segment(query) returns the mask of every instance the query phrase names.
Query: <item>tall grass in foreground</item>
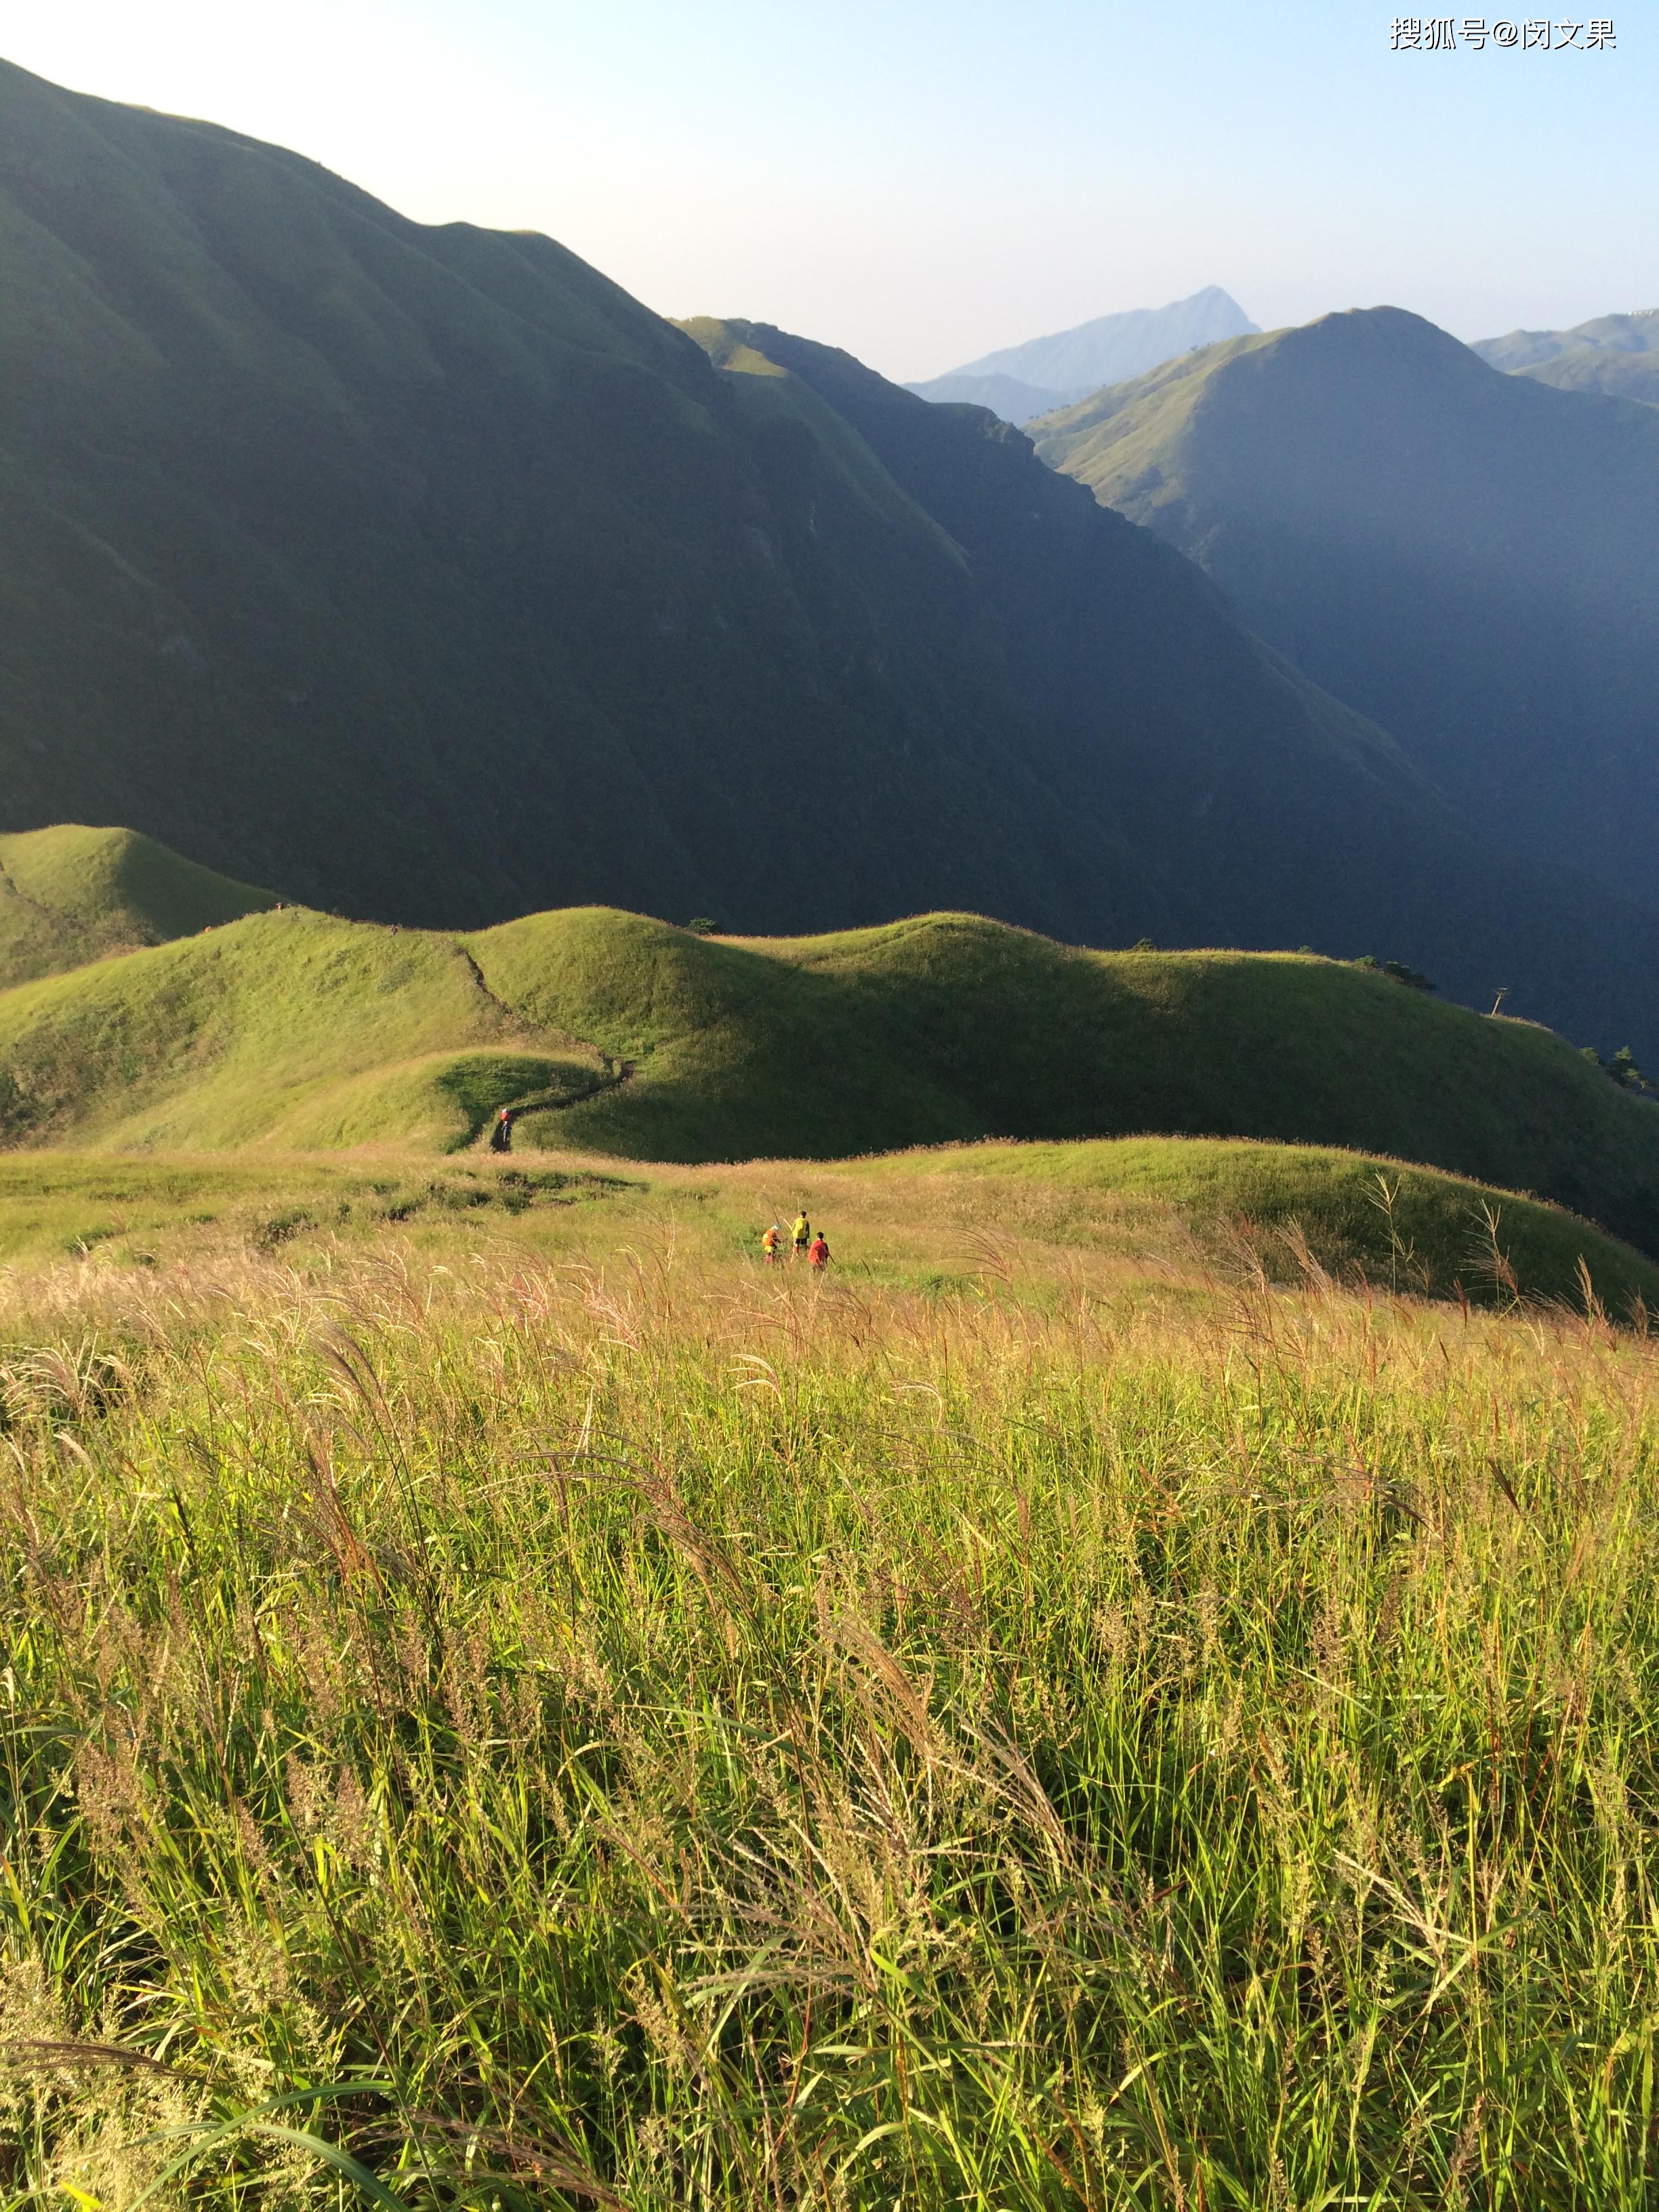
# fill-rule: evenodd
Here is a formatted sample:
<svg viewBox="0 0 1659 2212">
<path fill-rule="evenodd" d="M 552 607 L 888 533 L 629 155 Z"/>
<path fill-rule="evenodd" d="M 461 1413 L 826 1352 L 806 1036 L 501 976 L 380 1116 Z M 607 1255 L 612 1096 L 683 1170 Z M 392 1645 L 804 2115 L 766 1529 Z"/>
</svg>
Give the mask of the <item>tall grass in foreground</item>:
<svg viewBox="0 0 1659 2212">
<path fill-rule="evenodd" d="M 1649 2205 L 1655 2185 L 1656 1569 L 1654 1346 L 1565 1316 L 1502 1319 L 1308 1293 L 1077 1297 L 1037 1312 L 1004 1290 L 949 1303 L 683 1273 L 664 1261 L 563 1275 L 474 1263 L 424 1275 L 358 1260 L 319 1279 L 257 1273 L 225 1304 L 161 1280 L 113 1300 L 85 1339 L 77 1306 L 12 1322 L 0 1506 L 4 1569 L 3 2201 L 136 2209 L 138 2204 L 1246 2206 Z"/>
</svg>

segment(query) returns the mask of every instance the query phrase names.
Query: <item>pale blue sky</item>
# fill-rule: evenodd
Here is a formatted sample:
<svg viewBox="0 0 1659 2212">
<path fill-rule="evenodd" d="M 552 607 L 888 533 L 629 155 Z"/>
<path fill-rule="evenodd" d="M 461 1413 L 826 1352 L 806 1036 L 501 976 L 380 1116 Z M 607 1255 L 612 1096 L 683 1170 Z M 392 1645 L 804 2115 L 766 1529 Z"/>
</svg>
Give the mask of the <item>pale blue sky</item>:
<svg viewBox="0 0 1659 2212">
<path fill-rule="evenodd" d="M 665 313 L 745 314 L 844 345 L 892 376 L 925 377 L 995 347 L 1219 283 L 1264 326 L 1383 301 L 1416 309 L 1466 337 L 1659 303 L 1654 223 L 1656 0 L 1612 9 L 1617 52 L 1390 52 L 1391 9 L 1361 0 L 313 0 L 227 9 L 221 0 L 17 0 L 0 40 L 5 57 L 76 88 L 209 118 L 307 152 L 416 217 L 548 230 Z"/>
</svg>

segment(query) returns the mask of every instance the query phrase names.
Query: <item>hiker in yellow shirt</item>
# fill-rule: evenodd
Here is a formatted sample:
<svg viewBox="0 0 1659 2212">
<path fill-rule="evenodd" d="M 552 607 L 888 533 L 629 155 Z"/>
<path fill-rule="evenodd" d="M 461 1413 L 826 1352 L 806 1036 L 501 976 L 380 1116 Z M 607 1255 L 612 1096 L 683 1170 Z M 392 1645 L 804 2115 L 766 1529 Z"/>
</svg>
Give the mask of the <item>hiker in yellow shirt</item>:
<svg viewBox="0 0 1659 2212">
<path fill-rule="evenodd" d="M 798 1215 L 793 1225 L 793 1255 L 798 1259 L 805 1253 L 811 1238 L 811 1225 L 804 1209 Z"/>
</svg>

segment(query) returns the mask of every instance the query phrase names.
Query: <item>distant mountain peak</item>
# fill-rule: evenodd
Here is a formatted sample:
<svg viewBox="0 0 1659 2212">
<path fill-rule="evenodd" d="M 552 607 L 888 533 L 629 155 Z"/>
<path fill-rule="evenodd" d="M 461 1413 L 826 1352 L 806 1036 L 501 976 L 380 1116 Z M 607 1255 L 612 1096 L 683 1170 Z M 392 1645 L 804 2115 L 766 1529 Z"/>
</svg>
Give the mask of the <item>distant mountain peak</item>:
<svg viewBox="0 0 1659 2212">
<path fill-rule="evenodd" d="M 1224 289 L 1212 284 L 1186 299 L 1157 308 L 1136 309 L 1099 317 L 1070 329 L 995 351 L 935 379 L 908 386 L 921 397 L 938 401 L 971 399 L 1018 422 L 1075 402 L 1101 388 L 1139 375 L 1172 358 L 1219 340 L 1257 332 L 1258 327 Z"/>
</svg>

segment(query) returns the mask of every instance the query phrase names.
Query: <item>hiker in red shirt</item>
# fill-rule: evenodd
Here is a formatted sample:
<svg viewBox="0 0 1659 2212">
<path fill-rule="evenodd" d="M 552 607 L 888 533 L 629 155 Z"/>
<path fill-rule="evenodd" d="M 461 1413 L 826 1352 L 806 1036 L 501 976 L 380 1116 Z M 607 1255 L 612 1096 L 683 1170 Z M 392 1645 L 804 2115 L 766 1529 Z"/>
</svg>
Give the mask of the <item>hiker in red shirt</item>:
<svg viewBox="0 0 1659 2212">
<path fill-rule="evenodd" d="M 821 1271 L 827 1266 L 830 1255 L 829 1246 L 821 1229 L 815 1237 L 808 1249 L 808 1259 L 813 1270 Z"/>
</svg>

